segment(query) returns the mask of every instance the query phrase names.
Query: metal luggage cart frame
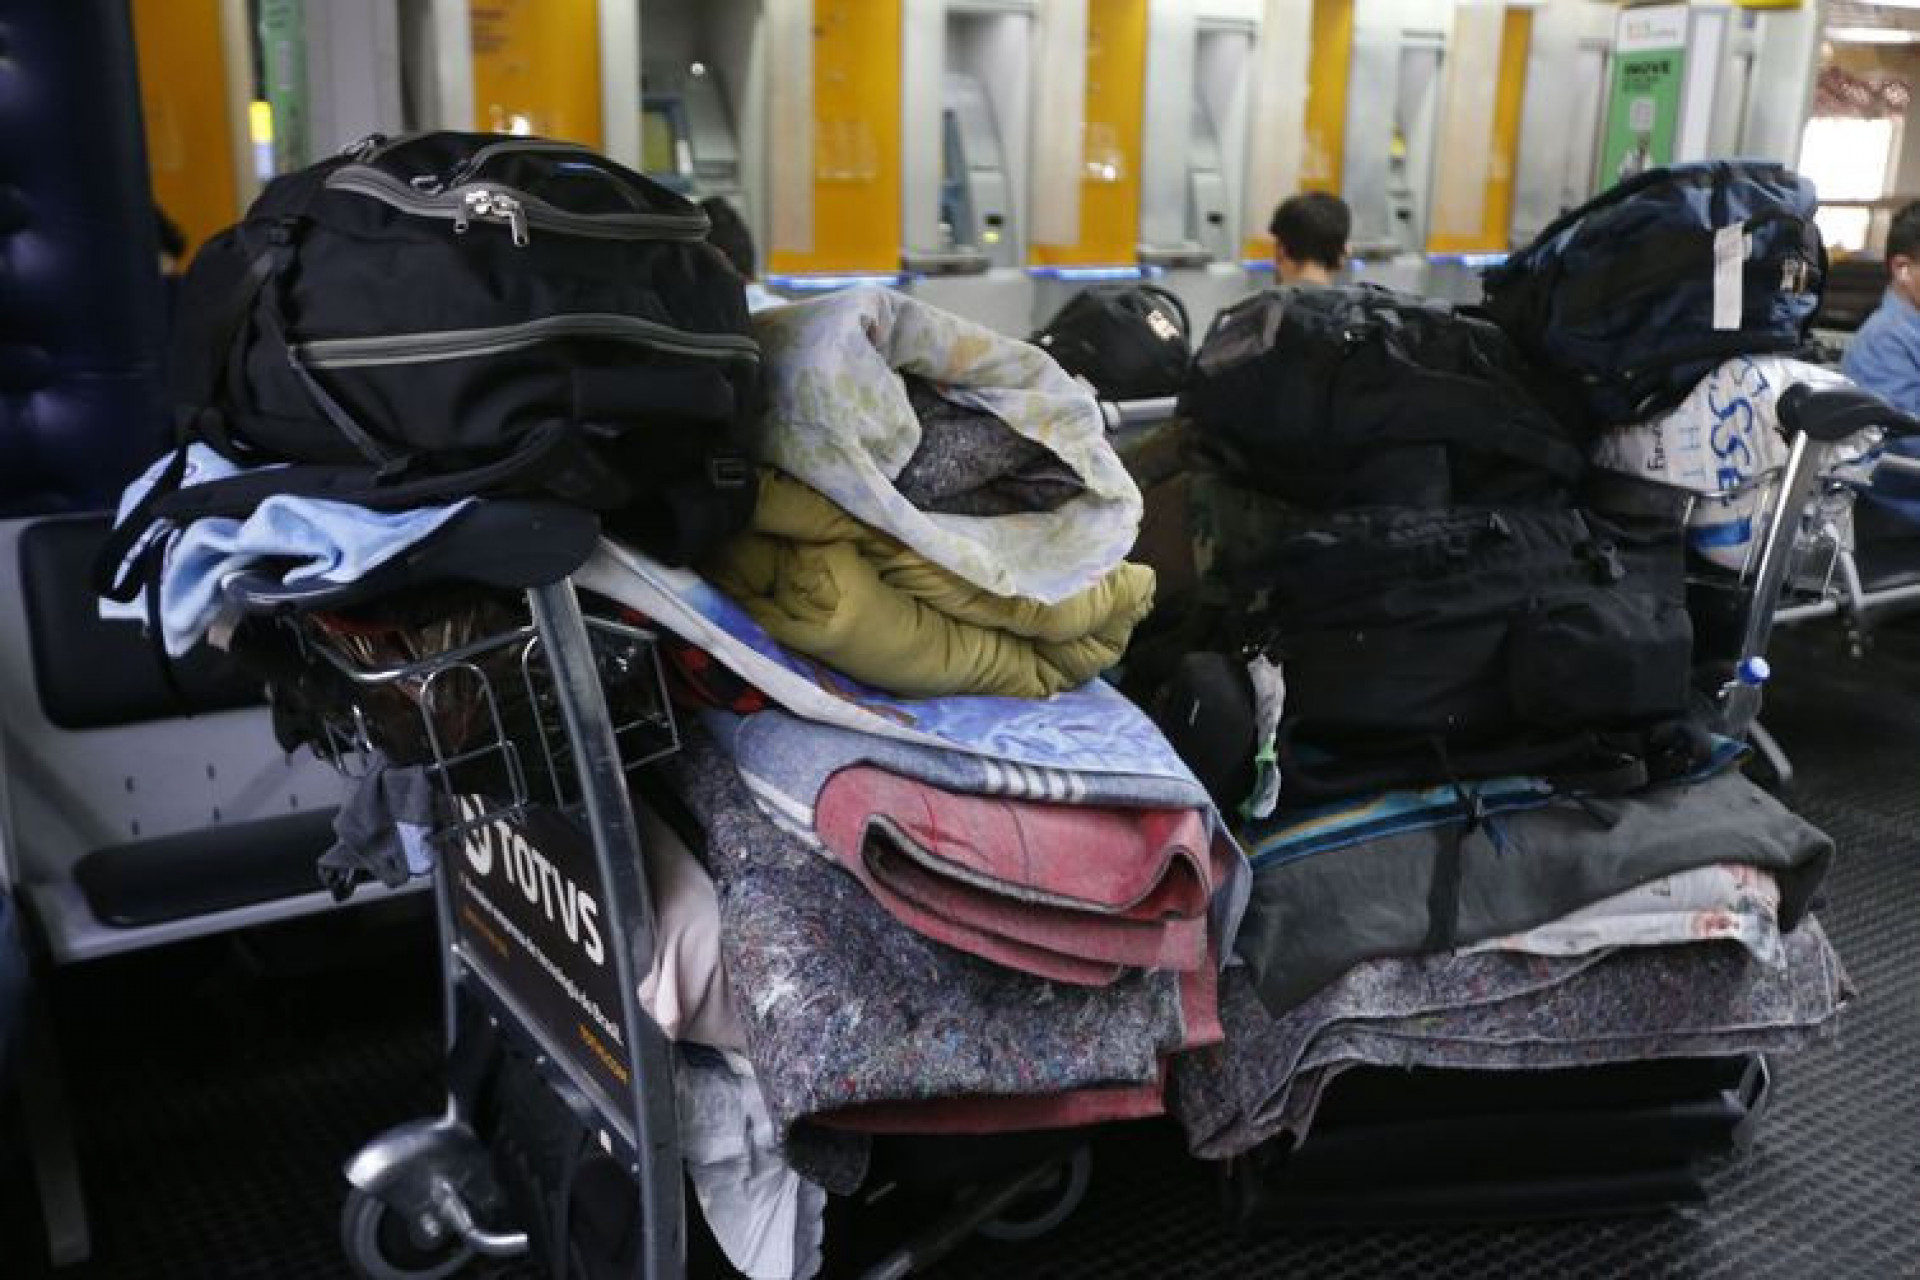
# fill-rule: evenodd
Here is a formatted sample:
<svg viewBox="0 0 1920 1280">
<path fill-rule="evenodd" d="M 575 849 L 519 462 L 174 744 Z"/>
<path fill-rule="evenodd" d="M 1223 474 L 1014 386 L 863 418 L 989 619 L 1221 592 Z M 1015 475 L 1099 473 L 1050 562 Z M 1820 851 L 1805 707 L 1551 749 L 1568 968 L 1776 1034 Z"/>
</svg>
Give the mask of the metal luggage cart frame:
<svg viewBox="0 0 1920 1280">
<path fill-rule="evenodd" d="M 292 606 L 278 584 L 243 580 L 229 584 L 228 597 L 246 610 L 276 614 L 309 662 L 325 662 L 357 691 L 403 690 L 418 710 L 433 760 L 426 767 L 451 815 L 430 840 L 436 856 L 433 883 L 448 1052 L 455 1052 L 461 998 L 468 995 L 549 1089 L 597 1131 L 599 1145 L 633 1178 L 642 1240 L 636 1275 L 646 1280 L 679 1278 L 685 1267 L 685 1200 L 673 1078 L 674 1046 L 643 1008 L 638 994 L 656 947 L 655 916 L 628 774 L 679 748 L 654 632 L 585 614 L 570 580 L 526 591 L 530 622 L 404 663 L 359 665 L 313 638 L 309 616 L 331 602 L 297 598 Z M 613 976 L 596 989 L 617 1012 L 619 1034 L 590 1052 L 564 1035 L 463 926 L 465 882 L 475 834 L 555 812 L 567 818 L 591 856 L 559 872 L 590 879 Z M 477 1255 L 498 1258 L 527 1254 L 534 1243 L 527 1232 L 486 1224 L 484 1206 L 498 1200 L 489 1148 L 455 1089 L 443 1113 L 390 1129 L 370 1140 L 345 1166 L 350 1189 L 342 1217 L 342 1242 L 357 1270 L 373 1280 L 423 1280 L 451 1276 Z M 1085 1193 L 1090 1160 L 1085 1144 L 1072 1144 L 977 1186 L 863 1273 L 872 1280 L 906 1276 L 951 1251 L 976 1232 L 1006 1241 L 1033 1238 L 1064 1219 Z M 326 730 L 320 750 L 346 775 L 359 774 L 378 734 L 358 700 Z M 639 713 L 616 720 L 602 675 L 609 666 L 646 690 Z M 478 735 L 458 739 L 442 732 L 442 695 L 482 706 Z M 507 793 L 479 798 L 465 788 L 464 775 L 491 762 Z M 506 715 L 503 677 L 519 681 L 531 722 Z M 577 1001 L 589 986 L 584 975 L 569 991 Z"/>
<path fill-rule="evenodd" d="M 1759 720 L 1763 688 L 1772 673 L 1764 659 L 1774 628 L 1837 613 L 1835 580 L 1856 600 L 1861 598 L 1859 575 L 1852 557 L 1835 530 L 1807 527 L 1819 510 L 1812 500 L 1821 486 L 1847 487 L 1829 477 L 1829 461 L 1834 445 L 1870 427 L 1909 433 L 1920 425 L 1874 396 L 1851 388 L 1823 389 L 1800 383 L 1781 394 L 1777 413 L 1789 450 L 1783 464 L 1738 488 L 1715 494 L 1695 495 L 1695 500 L 1733 497 L 1763 486 L 1772 488 L 1760 534 L 1735 582 L 1744 599 L 1738 647 L 1725 680 L 1714 693 L 1715 728 L 1726 735 L 1748 740 L 1779 788 L 1790 787 L 1794 771 L 1784 751 Z M 1824 566 L 1807 572 L 1809 549 L 1824 559 Z M 1798 583 L 1809 600 L 1794 601 L 1789 595 Z"/>
<path fill-rule="evenodd" d="M 1854 551 L 1842 548 L 1837 558 L 1835 579 L 1818 598 L 1787 605 L 1778 612 L 1777 625 L 1790 626 L 1839 617 L 1847 628 L 1851 649 L 1857 657 L 1863 652 L 1874 615 L 1907 611 L 1920 606 L 1920 583 L 1870 589 L 1864 584 Z M 1920 480 L 1920 460 L 1884 453 L 1874 464 L 1875 474 L 1885 471 Z"/>
<path fill-rule="evenodd" d="M 678 748 L 652 632 L 584 615 L 570 581 L 527 590 L 531 623 L 401 665 L 359 669 L 322 645 L 307 646 L 360 689 L 405 688 L 417 702 L 434 760 L 428 768 L 456 816 L 435 833 L 434 891 L 448 1047 L 452 1050 L 460 996 L 471 995 L 559 1096 L 590 1108 L 600 1126 L 600 1141 L 634 1179 L 642 1218 L 640 1274 L 652 1280 L 680 1275 L 684 1260 L 684 1203 L 670 1043 L 639 1003 L 639 988 L 655 950 L 655 923 L 639 829 L 627 785 L 627 772 Z M 466 836 L 490 824 L 516 821 L 547 799 L 583 827 L 617 1000 L 620 1036 L 606 1051 L 621 1064 L 626 1088 L 611 1088 L 549 1024 L 462 931 L 455 877 L 446 865 Z M 342 1238 L 356 1267 L 368 1276 L 448 1276 L 475 1255 L 509 1258 L 529 1250 L 527 1233 L 490 1229 L 476 1215 L 477 1192 L 491 1185 L 490 1156 L 453 1091 L 443 1115 L 399 1126 L 372 1139 L 345 1167 L 351 1189 L 343 1215 Z M 596 640 L 625 646 L 625 661 L 646 664 L 638 676 L 653 683 L 653 716 L 616 726 L 602 682 Z M 532 741 L 515 737 L 502 713 L 502 691 L 482 663 L 505 654 L 535 715 Z M 328 753 L 349 776 L 373 742 L 367 717 L 356 701 L 349 718 L 328 728 Z M 457 743 L 443 736 L 442 699 L 476 699 L 485 710 L 477 738 Z M 461 790 L 461 775 L 488 760 L 499 764 L 508 794 L 479 802 Z M 655 749 L 623 756 L 622 738 L 651 728 Z M 397 1247 L 416 1264 L 410 1271 L 388 1256 Z"/>
</svg>

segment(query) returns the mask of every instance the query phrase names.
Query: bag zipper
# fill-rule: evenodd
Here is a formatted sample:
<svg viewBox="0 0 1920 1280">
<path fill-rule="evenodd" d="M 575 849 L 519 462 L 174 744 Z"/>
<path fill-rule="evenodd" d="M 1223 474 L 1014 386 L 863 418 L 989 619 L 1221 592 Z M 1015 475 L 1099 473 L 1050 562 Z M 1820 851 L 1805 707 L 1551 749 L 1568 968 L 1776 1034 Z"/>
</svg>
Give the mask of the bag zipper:
<svg viewBox="0 0 1920 1280">
<path fill-rule="evenodd" d="M 306 368 L 323 370 L 415 364 L 504 354 L 549 341 L 576 338 L 594 338 L 643 343 L 656 350 L 699 358 L 759 362 L 759 348 L 752 338 L 736 334 L 709 334 L 685 330 L 632 316 L 602 313 L 586 313 L 545 317 L 516 324 L 485 328 L 307 341 L 289 346 L 290 355 Z"/>
<path fill-rule="evenodd" d="M 620 213 L 587 215 L 567 211 L 513 188 L 481 182 L 464 183 L 440 189 L 420 188 L 371 166 L 356 164 L 341 168 L 327 178 L 325 187 L 371 197 L 410 215 L 451 220 L 456 233 L 464 234 L 473 221 L 488 221 L 508 225 L 516 247 L 529 244 L 531 228 L 539 227 L 570 235 L 611 239 L 646 239 L 695 242 L 706 239 L 707 221 L 703 214 Z"/>
<path fill-rule="evenodd" d="M 600 158 L 594 151 L 580 144 L 546 139 L 513 139 L 494 142 L 480 148 L 459 164 L 442 179 L 437 180 L 441 189 L 456 187 L 468 181 L 489 161 L 498 155 L 519 153 L 576 155 L 594 159 Z"/>
</svg>

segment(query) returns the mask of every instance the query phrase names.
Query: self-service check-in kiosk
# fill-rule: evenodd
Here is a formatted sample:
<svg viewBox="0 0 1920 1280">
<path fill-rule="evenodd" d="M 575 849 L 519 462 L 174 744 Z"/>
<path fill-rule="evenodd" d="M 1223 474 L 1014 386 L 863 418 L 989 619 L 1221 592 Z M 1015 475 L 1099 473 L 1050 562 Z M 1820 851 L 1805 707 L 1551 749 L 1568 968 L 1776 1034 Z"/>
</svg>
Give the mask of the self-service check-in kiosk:
<svg viewBox="0 0 1920 1280">
<path fill-rule="evenodd" d="M 1006 332 L 1025 334 L 1033 306 L 1033 285 L 1024 268 L 1028 239 L 1027 208 L 1037 12 L 1032 0 L 904 0 L 902 52 L 902 267 L 908 290 L 936 304 Z"/>
<path fill-rule="evenodd" d="M 1158 282 L 1182 296 L 1196 330 L 1203 330 L 1217 310 L 1246 293 L 1251 284 L 1240 260 L 1251 113 L 1260 10 L 1255 0 L 1210 0 L 1197 4 L 1160 0 L 1152 6 L 1147 49 L 1139 259 L 1143 267 L 1162 273 Z"/>
<path fill-rule="evenodd" d="M 1353 214 L 1351 241 L 1355 277 L 1418 292 L 1426 286 L 1428 216 L 1443 89 L 1443 72 L 1454 9 L 1452 0 L 1354 0 L 1341 191 Z"/>
<path fill-rule="evenodd" d="M 639 14 L 640 99 L 638 106 L 640 168 L 651 177 L 696 199 L 723 197 L 733 204 L 763 246 L 765 242 L 763 91 L 758 71 L 763 37 L 760 0 L 706 0 L 696 7 L 671 0 L 643 0 Z"/>
</svg>

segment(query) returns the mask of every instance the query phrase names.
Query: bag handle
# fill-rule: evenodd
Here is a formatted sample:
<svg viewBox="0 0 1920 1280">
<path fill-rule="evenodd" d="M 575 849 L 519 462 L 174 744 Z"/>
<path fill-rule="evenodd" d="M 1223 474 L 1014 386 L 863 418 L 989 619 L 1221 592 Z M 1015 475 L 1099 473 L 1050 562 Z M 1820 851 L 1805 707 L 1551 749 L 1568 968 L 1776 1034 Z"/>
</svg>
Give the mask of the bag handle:
<svg viewBox="0 0 1920 1280">
<path fill-rule="evenodd" d="M 1182 338 L 1191 343 L 1192 329 L 1189 314 L 1182 300 L 1170 290 L 1162 286 L 1147 282 L 1141 282 L 1136 287 L 1140 292 L 1165 303 L 1176 314 Z"/>
</svg>

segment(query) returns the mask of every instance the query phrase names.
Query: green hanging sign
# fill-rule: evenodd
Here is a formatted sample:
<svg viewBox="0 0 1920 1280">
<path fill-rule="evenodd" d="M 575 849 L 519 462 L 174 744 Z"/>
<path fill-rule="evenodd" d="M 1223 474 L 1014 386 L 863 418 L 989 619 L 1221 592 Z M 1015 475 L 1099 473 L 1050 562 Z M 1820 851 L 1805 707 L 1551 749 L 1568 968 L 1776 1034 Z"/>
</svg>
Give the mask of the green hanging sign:
<svg viewBox="0 0 1920 1280">
<path fill-rule="evenodd" d="M 275 173 L 285 173 L 309 164 L 308 141 L 309 131 L 305 0 L 260 0 L 258 26 L 265 96 L 271 110 L 273 161 Z"/>
<path fill-rule="evenodd" d="M 1596 185 L 1602 189 L 1645 170 L 1673 162 L 1684 88 L 1690 7 L 1680 3 L 1623 9 L 1618 18 L 1605 133 Z"/>
</svg>

